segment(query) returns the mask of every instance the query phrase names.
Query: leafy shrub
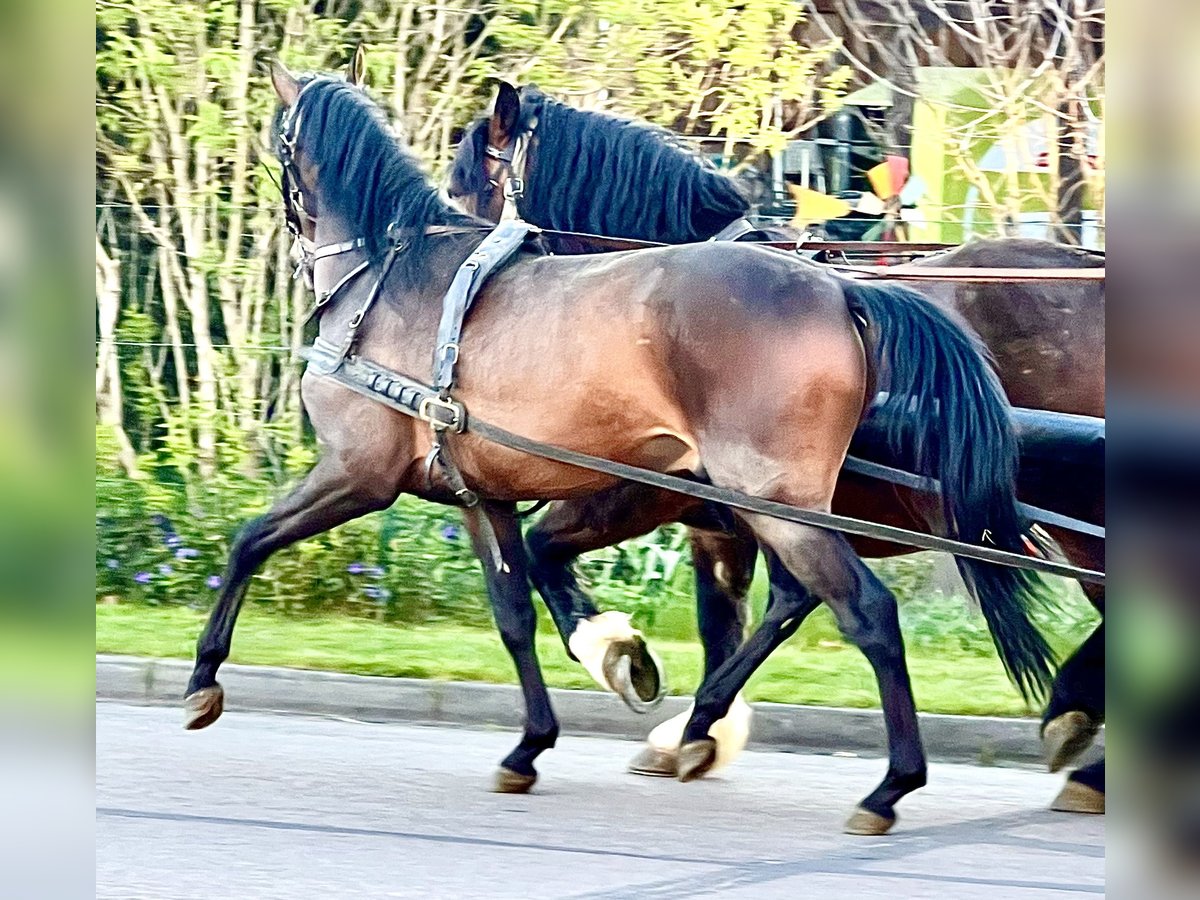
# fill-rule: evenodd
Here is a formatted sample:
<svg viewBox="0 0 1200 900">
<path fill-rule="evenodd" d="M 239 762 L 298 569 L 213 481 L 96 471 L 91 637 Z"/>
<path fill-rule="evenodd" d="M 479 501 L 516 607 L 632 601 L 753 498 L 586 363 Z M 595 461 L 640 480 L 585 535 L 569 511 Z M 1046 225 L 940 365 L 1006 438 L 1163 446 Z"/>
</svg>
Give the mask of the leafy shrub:
<svg viewBox="0 0 1200 900">
<path fill-rule="evenodd" d="M 131 479 L 116 464 L 115 448 L 101 429 L 97 441 L 96 494 L 96 586 L 98 599 L 208 608 L 216 597 L 233 537 L 248 520 L 264 512 L 288 480 L 296 480 L 312 463 L 312 453 L 299 447 L 288 452 L 278 476 L 227 464 L 205 479 L 184 477 L 181 461 L 154 457 L 140 460 L 147 478 Z M 492 620 L 482 574 L 457 510 L 403 497 L 389 509 L 346 524 L 274 555 L 253 579 L 246 601 L 289 614 L 338 613 L 400 623 L 452 622 L 487 627 Z M 695 639 L 693 572 L 684 527 L 671 525 L 639 539 L 587 555 L 576 566 L 581 583 L 601 607 L 629 611 L 638 626 L 661 637 Z M 992 642 L 983 619 L 958 592 L 962 587 L 946 575 L 954 568 L 925 553 L 870 563 L 900 600 L 902 625 L 909 648 L 953 650 L 983 657 L 993 653 Z M 1065 649 L 1074 646 L 1096 616 L 1085 601 L 1064 589 L 1062 608 L 1043 615 L 1040 623 Z M 823 609 L 814 614 L 794 640 L 807 647 L 842 640 L 832 619 Z M 754 590 L 759 614 L 767 596 L 761 574 Z"/>
</svg>

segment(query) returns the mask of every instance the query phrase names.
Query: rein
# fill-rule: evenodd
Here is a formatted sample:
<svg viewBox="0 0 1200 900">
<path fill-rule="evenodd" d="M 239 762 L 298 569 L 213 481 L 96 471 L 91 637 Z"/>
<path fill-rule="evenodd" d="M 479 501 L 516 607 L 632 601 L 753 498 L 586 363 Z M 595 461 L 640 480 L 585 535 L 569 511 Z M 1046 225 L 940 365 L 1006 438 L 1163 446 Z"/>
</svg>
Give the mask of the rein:
<svg viewBox="0 0 1200 900">
<path fill-rule="evenodd" d="M 946 552 L 963 557 L 1101 584 L 1105 583 L 1105 573 L 1052 560 L 1044 559 L 816 510 L 802 508 L 695 481 L 634 466 L 526 438 L 468 414 L 461 404 L 450 400 L 454 408 L 453 418 L 432 420 L 433 427 L 460 433 L 471 433 L 496 444 L 531 455 L 739 509 L 803 525 L 831 529 L 919 549 Z M 433 388 L 357 357 L 344 361 L 326 374 L 347 388 L 412 417 L 432 421 L 421 413 L 438 394 Z M 301 353 L 303 357 L 324 370 L 336 348 L 321 340 Z"/>
</svg>

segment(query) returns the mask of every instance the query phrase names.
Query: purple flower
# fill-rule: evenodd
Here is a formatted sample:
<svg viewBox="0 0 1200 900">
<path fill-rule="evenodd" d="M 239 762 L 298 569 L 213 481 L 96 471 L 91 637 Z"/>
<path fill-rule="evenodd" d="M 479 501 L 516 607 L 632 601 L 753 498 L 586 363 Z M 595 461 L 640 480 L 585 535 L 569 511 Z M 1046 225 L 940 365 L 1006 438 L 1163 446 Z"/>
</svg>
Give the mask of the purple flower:
<svg viewBox="0 0 1200 900">
<path fill-rule="evenodd" d="M 182 545 L 182 539 L 177 533 L 168 533 L 164 539 L 164 544 L 169 548 L 174 548 Z"/>
<path fill-rule="evenodd" d="M 206 584 L 208 588 L 215 590 L 221 587 L 222 579 L 220 575 L 214 575 L 209 576 L 206 580 Z"/>
<path fill-rule="evenodd" d="M 460 536 L 460 531 L 457 526 L 451 524 L 441 528 L 441 535 L 444 540 L 449 541 L 457 541 Z"/>
<path fill-rule="evenodd" d="M 175 551 L 175 557 L 180 560 L 196 558 L 200 555 L 198 550 L 192 548 L 182 547 Z"/>
<path fill-rule="evenodd" d="M 356 575 L 362 574 L 367 568 L 360 562 L 353 562 L 347 566 L 347 571 L 349 574 Z"/>
<path fill-rule="evenodd" d="M 165 576 L 169 576 L 173 574 L 173 570 L 172 567 L 166 564 L 161 564 L 158 568 L 159 573 Z"/>
<path fill-rule="evenodd" d="M 151 573 L 144 571 L 137 572 L 134 577 L 134 581 L 139 584 L 149 584 L 152 578 Z"/>
<path fill-rule="evenodd" d="M 119 566 L 119 562 L 115 559 L 108 559 L 106 562 L 107 567 L 111 570 L 116 570 Z"/>
<path fill-rule="evenodd" d="M 375 577 L 380 577 L 384 575 L 384 571 L 381 567 L 375 566 L 371 566 L 364 569 L 364 574 L 366 574 Z"/>
</svg>

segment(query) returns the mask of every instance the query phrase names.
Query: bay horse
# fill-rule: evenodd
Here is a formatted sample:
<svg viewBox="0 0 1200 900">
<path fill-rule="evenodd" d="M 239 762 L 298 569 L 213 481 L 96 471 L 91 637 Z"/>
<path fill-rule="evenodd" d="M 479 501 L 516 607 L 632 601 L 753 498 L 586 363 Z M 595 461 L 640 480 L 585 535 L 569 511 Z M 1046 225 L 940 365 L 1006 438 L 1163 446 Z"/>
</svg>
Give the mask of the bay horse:
<svg viewBox="0 0 1200 900">
<path fill-rule="evenodd" d="M 945 517 L 953 533 L 978 543 L 986 528 L 996 546 L 1020 553 L 1027 533 L 1012 487 L 1017 452 L 1006 399 L 974 336 L 914 291 L 846 280 L 818 266 L 745 244 L 709 243 L 599 256 L 522 255 L 485 283 L 462 338 L 457 397 L 473 414 L 531 439 L 796 505 L 828 511 L 847 446 L 877 388 L 905 412 L 906 433 L 891 434 L 945 485 Z M 485 237 L 487 226 L 448 203 L 390 131 L 380 108 L 358 87 L 333 76 L 295 76 L 275 62 L 271 81 L 280 100 L 274 146 L 283 164 L 285 214 L 314 253 L 311 273 L 317 294 L 342 291 L 318 319 L 321 340 L 345 340 L 367 296 L 381 296 L 359 335 L 356 355 L 399 373 L 417 373 L 429 367 L 443 299 L 454 273 Z M 224 699 L 216 674 L 229 652 L 236 617 L 253 573 L 274 551 L 391 504 L 402 491 L 441 504 L 459 499 L 445 467 L 424 468 L 435 437 L 426 423 L 397 413 L 309 367 L 302 379 L 302 398 L 320 443 L 319 461 L 295 489 L 243 529 L 233 543 L 223 585 L 199 642 L 185 701 L 187 728 L 207 727 L 221 715 Z M 747 514 L 740 517 L 768 557 L 776 601 L 758 632 L 726 662 L 730 678 L 704 684 L 687 731 L 697 769 L 712 762 L 706 732 L 726 712 L 738 688 L 812 606 L 825 601 L 873 666 L 880 686 L 889 740 L 889 772 L 852 815 L 849 830 L 882 834 L 895 820 L 894 803 L 926 781 L 926 763 L 900 638 L 895 598 L 835 532 Z M 536 656 L 526 548 L 514 513 L 517 499 L 589 497 L 617 479 L 490 444 L 469 431 L 453 437 L 453 460 L 479 502 L 468 521 L 477 554 L 492 550 L 484 535 L 490 529 L 504 562 L 484 567 L 496 625 L 518 671 L 527 711 L 523 734 L 496 774 L 496 790 L 526 792 L 538 778 L 533 761 L 555 743 L 559 729 Z M 1040 579 L 1022 570 L 973 563 L 973 577 L 1004 585 L 989 616 L 1002 619 L 1002 656 L 1019 681 L 1036 686 L 1050 681 L 1052 653 L 1030 618 L 1030 609 L 1047 599 Z"/>
<path fill-rule="evenodd" d="M 514 215 L 545 229 L 674 244 L 704 241 L 724 234 L 739 240 L 795 240 L 801 233 L 787 226 L 753 226 L 746 219 L 751 206 L 733 178 L 721 172 L 674 133 L 650 124 L 566 106 L 528 85 L 519 90 L 502 81 L 493 115 L 473 122 L 462 137 L 450 170 L 450 193 L 458 200 L 467 202 L 472 212 L 494 222 Z M 587 251 L 586 243 L 578 243 L 571 250 Z"/>
<path fill-rule="evenodd" d="M 539 227 L 672 243 L 711 239 L 747 209 L 734 184 L 683 147 L 664 129 L 558 103 L 536 89 L 500 84 L 492 113 L 467 127 L 450 171 L 450 193 L 460 204 L 494 221 L 513 209 Z M 642 534 L 671 520 L 689 524 L 697 584 L 698 619 L 707 680 L 740 645 L 747 621 L 746 598 L 757 553 L 749 535 L 704 504 L 644 486 L 624 484 L 587 499 L 555 504 L 528 534 L 532 574 L 569 650 L 606 689 L 616 690 L 632 708 L 642 711 L 662 680 L 653 658 L 626 615 L 600 612 L 578 586 L 569 567 L 580 554 Z M 922 284 L 922 291 L 941 307 L 959 314 L 981 335 L 994 357 L 1002 385 L 1015 406 L 1101 418 L 1104 414 L 1104 291 L 1101 283 L 977 284 Z M 1065 423 L 1066 433 L 1055 438 L 1046 419 L 1034 416 L 1029 450 L 1021 456 L 1021 498 L 1094 523 L 1103 523 L 1103 443 L 1097 458 L 1093 425 Z M 1085 749 L 1103 719 L 1103 620 L 1059 671 L 1042 721 L 1051 770 L 1062 768 Z M 938 527 L 936 504 L 915 492 L 843 470 L 832 502 L 839 513 L 919 530 Z M 1093 253 L 1039 240 L 991 238 L 918 260 L 917 266 L 1050 268 L 1083 268 L 1096 265 Z M 655 729 L 630 769 L 640 774 L 675 775 L 686 712 Z M 1089 812 L 1103 808 L 1103 762 L 1074 771 L 1054 807 Z M 747 741 L 750 709 L 739 697 L 729 717 L 714 726 L 719 766 L 727 764 Z M 1104 540 L 1057 528 L 1049 529 L 1074 564 L 1103 569 Z M 854 453 L 903 468 L 904 463 L 887 455 L 887 443 L 861 435 Z M 852 537 L 850 542 L 862 556 L 889 556 L 912 551 L 888 543 Z M 1082 584 L 1087 595 L 1103 615 L 1103 586 Z M 614 664 L 628 658 L 631 680 Z"/>
</svg>

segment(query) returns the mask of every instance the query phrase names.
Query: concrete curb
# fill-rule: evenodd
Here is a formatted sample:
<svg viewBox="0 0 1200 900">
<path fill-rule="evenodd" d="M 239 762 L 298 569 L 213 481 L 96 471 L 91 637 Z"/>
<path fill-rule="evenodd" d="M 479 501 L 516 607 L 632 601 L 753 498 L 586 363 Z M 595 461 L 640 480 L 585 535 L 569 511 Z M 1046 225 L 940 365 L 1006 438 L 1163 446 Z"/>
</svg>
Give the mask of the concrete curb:
<svg viewBox="0 0 1200 900">
<path fill-rule="evenodd" d="M 519 728 L 523 720 L 523 703 L 516 686 L 353 675 L 306 670 L 225 664 L 220 671 L 228 709 L 326 715 L 367 721 Z M 867 756 L 885 756 L 885 734 L 880 711 L 756 703 L 751 746 L 761 749 L 852 753 Z M 983 763 L 1041 763 L 1038 720 L 920 714 L 922 734 L 930 758 Z M 192 666 L 189 661 L 97 655 L 96 699 L 155 705 L 180 705 Z M 636 716 L 614 696 L 603 692 L 554 689 L 551 693 L 564 733 L 613 736 L 642 741 L 654 725 L 686 709 L 688 699 L 670 696 L 651 716 Z M 1102 747 L 1103 731 L 1096 741 Z"/>
</svg>

